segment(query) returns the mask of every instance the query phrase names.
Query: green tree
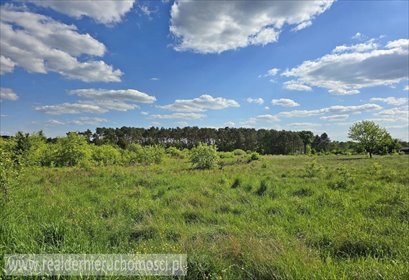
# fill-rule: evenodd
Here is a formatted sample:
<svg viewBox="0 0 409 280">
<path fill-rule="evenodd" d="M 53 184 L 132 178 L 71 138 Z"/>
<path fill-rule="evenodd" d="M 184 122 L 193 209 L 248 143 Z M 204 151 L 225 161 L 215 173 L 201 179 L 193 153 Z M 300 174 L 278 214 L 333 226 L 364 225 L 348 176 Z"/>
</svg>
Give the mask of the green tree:
<svg viewBox="0 0 409 280">
<path fill-rule="evenodd" d="M 310 131 L 301 131 L 300 133 L 299 131 L 299 136 L 301 139 L 304 145 L 304 152 L 306 155 L 307 151 L 307 146 L 311 144 L 313 140 L 314 136 L 314 134 Z"/>
<path fill-rule="evenodd" d="M 379 150 L 383 150 L 386 145 L 388 145 L 391 138 L 390 134 L 383 128 L 382 128 L 373 121 L 363 121 L 356 123 L 351 127 L 350 127 L 348 136 L 352 140 L 356 142 L 369 154 L 370 158 L 372 158 L 373 153 Z"/>
</svg>

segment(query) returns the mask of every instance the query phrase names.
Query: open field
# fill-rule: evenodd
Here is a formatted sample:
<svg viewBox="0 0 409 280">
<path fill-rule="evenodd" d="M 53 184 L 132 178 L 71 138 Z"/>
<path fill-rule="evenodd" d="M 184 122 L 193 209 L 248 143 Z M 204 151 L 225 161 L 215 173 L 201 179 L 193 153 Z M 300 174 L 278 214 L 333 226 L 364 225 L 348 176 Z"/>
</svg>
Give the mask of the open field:
<svg viewBox="0 0 409 280">
<path fill-rule="evenodd" d="M 79 168 L 67 168 L 29 167 L 23 170 L 17 185 L 10 193 L 9 200 L 1 211 L 0 232 L 1 259 L 4 253 L 188 253 L 188 279 L 409 279 L 409 175 L 407 171 L 409 160 L 408 156 L 387 156 L 370 159 L 364 157 L 320 156 L 262 156 L 260 160 L 248 162 L 240 156 L 224 159 L 224 167 L 211 170 L 193 170 L 187 159 L 166 158 L 161 165 L 126 167 L 119 166 Z"/>
</svg>

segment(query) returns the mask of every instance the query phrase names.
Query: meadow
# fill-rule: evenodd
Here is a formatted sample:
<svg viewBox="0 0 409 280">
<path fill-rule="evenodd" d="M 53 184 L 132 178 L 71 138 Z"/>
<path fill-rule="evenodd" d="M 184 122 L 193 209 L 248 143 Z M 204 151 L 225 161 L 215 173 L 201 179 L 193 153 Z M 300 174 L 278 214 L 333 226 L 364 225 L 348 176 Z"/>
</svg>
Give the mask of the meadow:
<svg viewBox="0 0 409 280">
<path fill-rule="evenodd" d="M 2 267 L 4 253 L 188 253 L 188 279 L 409 279 L 409 157 L 404 155 L 367 157 L 361 156 L 263 156 L 248 161 L 248 155 L 223 155 L 222 164 L 210 170 L 193 169 L 187 158 L 167 156 L 161 164 L 130 166 L 44 167 L 25 167 L 2 205 L 0 227 L 0 262 Z"/>
</svg>

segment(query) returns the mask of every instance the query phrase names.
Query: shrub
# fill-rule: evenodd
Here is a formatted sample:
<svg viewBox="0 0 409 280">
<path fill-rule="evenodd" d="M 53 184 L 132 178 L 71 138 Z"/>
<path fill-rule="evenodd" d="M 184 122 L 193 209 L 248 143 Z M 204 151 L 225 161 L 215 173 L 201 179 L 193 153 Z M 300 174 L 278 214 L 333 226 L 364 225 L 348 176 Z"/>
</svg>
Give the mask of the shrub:
<svg viewBox="0 0 409 280">
<path fill-rule="evenodd" d="M 142 164 L 144 165 L 157 164 L 161 163 L 165 154 L 164 148 L 160 146 L 147 146 L 143 147 L 138 144 L 131 144 L 128 148 L 123 154 L 123 161 L 127 164 Z"/>
<path fill-rule="evenodd" d="M 102 145 L 100 146 L 92 146 L 92 153 L 91 157 L 92 161 L 99 165 L 105 166 L 119 163 L 121 159 L 121 155 L 120 151 L 116 148 L 110 145 Z"/>
<path fill-rule="evenodd" d="M 184 157 L 184 153 L 178 149 L 174 147 L 168 147 L 166 150 L 166 154 L 167 154 L 172 157 L 174 158 L 178 158 L 183 159 Z"/>
<path fill-rule="evenodd" d="M 313 159 L 310 164 L 305 167 L 305 176 L 309 178 L 318 177 L 322 174 L 323 168 L 320 164 L 318 164 L 316 159 Z"/>
<path fill-rule="evenodd" d="M 353 183 L 353 178 L 349 172 L 345 167 L 341 166 L 342 167 L 338 167 L 335 171 L 336 174 L 334 175 L 328 185 L 331 189 L 346 189 L 349 185 Z"/>
<path fill-rule="evenodd" d="M 250 155 L 250 160 L 252 161 L 259 160 L 260 158 L 260 154 L 256 152 L 252 152 Z"/>
<path fill-rule="evenodd" d="M 223 159 L 226 158 L 234 158 L 234 154 L 231 152 L 219 152 L 219 157 Z"/>
<path fill-rule="evenodd" d="M 218 159 L 219 159 L 216 147 L 202 144 L 199 144 L 199 145 L 191 150 L 191 152 L 190 161 L 195 168 L 202 169 L 208 169 L 213 168 L 216 164 L 217 166 Z"/>
<path fill-rule="evenodd" d="M 237 156 L 242 156 L 246 154 L 246 152 L 244 150 L 240 149 L 235 149 L 233 152 L 234 155 Z"/>
<path fill-rule="evenodd" d="M 81 136 L 76 133 L 72 133 L 68 133 L 66 137 L 60 138 L 57 141 L 55 152 L 52 156 L 54 160 L 51 160 L 58 166 L 74 166 L 79 164 L 81 162 L 90 160 L 91 152 L 90 147 L 87 142 L 85 138 Z"/>
</svg>

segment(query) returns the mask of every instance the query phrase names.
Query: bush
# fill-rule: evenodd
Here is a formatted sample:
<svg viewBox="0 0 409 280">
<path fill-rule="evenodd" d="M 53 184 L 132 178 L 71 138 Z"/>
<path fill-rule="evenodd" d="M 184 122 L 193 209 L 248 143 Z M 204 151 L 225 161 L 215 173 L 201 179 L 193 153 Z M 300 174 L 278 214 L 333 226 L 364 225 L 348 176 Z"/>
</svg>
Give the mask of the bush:
<svg viewBox="0 0 409 280">
<path fill-rule="evenodd" d="M 163 147 L 159 146 L 147 146 L 143 147 L 138 144 L 131 144 L 128 148 L 128 150 L 124 152 L 123 157 L 123 161 L 127 164 L 142 164 L 144 165 L 157 164 L 161 163 L 165 155 L 165 151 Z"/>
<path fill-rule="evenodd" d="M 167 154 L 172 157 L 174 158 L 178 158 L 183 159 L 184 157 L 184 153 L 178 149 L 174 147 L 168 147 L 166 150 L 166 154 Z"/>
<path fill-rule="evenodd" d="M 237 156 L 242 156 L 246 154 L 246 152 L 244 150 L 240 149 L 235 149 L 233 152 L 234 155 Z"/>
<path fill-rule="evenodd" d="M 216 147 L 203 144 L 199 144 L 199 145 L 191 150 L 191 152 L 190 161 L 195 168 L 202 169 L 208 169 L 212 168 L 217 165 L 219 159 Z"/>
<path fill-rule="evenodd" d="M 55 148 L 55 152 L 46 156 L 51 156 L 51 162 L 55 163 L 58 166 L 74 166 L 78 165 L 82 162 L 88 161 L 91 156 L 91 150 L 85 138 L 81 136 L 76 133 L 68 133 L 66 137 L 60 138 L 57 141 Z"/>
<path fill-rule="evenodd" d="M 110 145 L 103 145 L 99 146 L 92 146 L 92 153 L 91 157 L 92 161 L 96 163 L 98 165 L 105 166 L 119 163 L 121 160 L 121 155 L 120 151 L 116 148 Z"/>
<path fill-rule="evenodd" d="M 260 154 L 256 152 L 252 152 L 250 156 L 250 160 L 252 161 L 259 160 L 260 158 Z"/>
<path fill-rule="evenodd" d="M 328 183 L 329 188 L 334 189 L 346 189 L 349 185 L 353 183 L 353 178 L 349 172 L 345 167 L 341 166 L 342 167 L 338 167 L 335 171 L 336 174 L 332 176 L 332 180 Z"/>
<path fill-rule="evenodd" d="M 313 159 L 310 164 L 305 167 L 305 177 L 311 178 L 315 177 L 319 177 L 322 174 L 323 168 L 320 164 L 318 164 L 316 159 Z"/>
<path fill-rule="evenodd" d="M 231 152 L 219 152 L 219 157 L 223 159 L 226 158 L 234 158 L 234 154 Z"/>
</svg>

